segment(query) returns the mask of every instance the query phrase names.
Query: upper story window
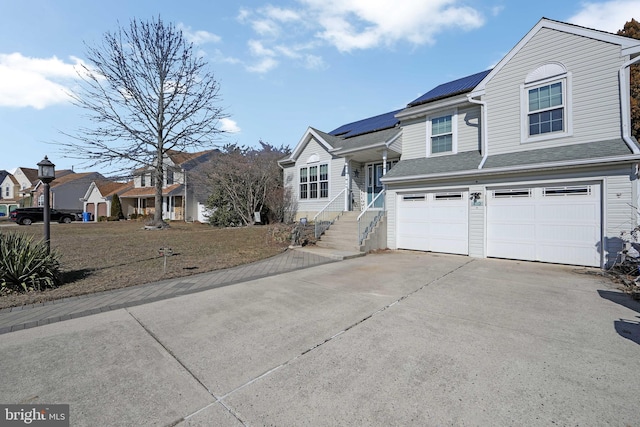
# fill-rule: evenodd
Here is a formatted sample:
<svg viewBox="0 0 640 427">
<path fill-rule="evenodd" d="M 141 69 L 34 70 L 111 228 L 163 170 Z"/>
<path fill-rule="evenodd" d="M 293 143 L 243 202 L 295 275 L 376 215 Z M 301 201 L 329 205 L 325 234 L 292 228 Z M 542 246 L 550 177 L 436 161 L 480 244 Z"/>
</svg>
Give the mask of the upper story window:
<svg viewBox="0 0 640 427">
<path fill-rule="evenodd" d="M 167 170 L 166 173 L 166 182 L 167 186 L 170 185 L 172 185 L 174 182 L 174 172 L 171 170 Z"/>
<path fill-rule="evenodd" d="M 146 185 L 146 176 L 145 174 L 141 174 L 140 179 L 140 185 L 141 187 L 145 187 Z"/>
<path fill-rule="evenodd" d="M 445 114 L 428 118 L 427 126 L 428 140 L 427 154 L 431 155 L 449 153 L 454 153 L 457 151 L 456 130 L 456 113 L 448 113 Z"/>
<path fill-rule="evenodd" d="M 531 142 L 568 136 L 572 135 L 571 118 L 571 76 L 561 64 L 551 63 L 540 67 L 529 74 L 525 80 L 525 84 L 521 86 L 522 120 L 522 142 Z"/>
<path fill-rule="evenodd" d="M 300 168 L 300 174 L 299 172 L 300 181 L 299 185 L 300 199 L 310 199 L 327 198 L 329 194 L 329 189 L 328 164 L 319 164 L 321 165 L 308 166 Z"/>
<path fill-rule="evenodd" d="M 10 194 L 10 187 L 8 186 L 6 186 L 5 191 L 5 197 L 8 198 L 9 198 Z"/>
<path fill-rule="evenodd" d="M 534 136 L 547 133 L 564 131 L 564 110 L 563 81 L 527 90 L 528 92 L 528 101 L 529 109 L 528 114 L 529 136 Z"/>
<path fill-rule="evenodd" d="M 151 171 L 150 178 L 150 185 L 151 187 L 155 187 L 155 174 L 152 172 Z"/>
</svg>

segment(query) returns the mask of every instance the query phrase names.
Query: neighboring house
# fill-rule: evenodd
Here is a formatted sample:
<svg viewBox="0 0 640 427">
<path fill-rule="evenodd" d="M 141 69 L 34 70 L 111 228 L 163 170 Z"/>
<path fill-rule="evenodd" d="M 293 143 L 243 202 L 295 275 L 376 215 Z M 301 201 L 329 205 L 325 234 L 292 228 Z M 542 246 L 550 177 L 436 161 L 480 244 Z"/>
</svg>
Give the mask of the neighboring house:
<svg viewBox="0 0 640 427">
<path fill-rule="evenodd" d="M 17 180 L 19 187 L 17 194 L 20 206 L 25 207 L 38 206 L 38 202 L 36 198 L 33 197 L 33 193 L 40 182 L 38 178 L 38 169 L 19 167 L 14 171 L 13 176 Z M 71 170 L 55 170 L 56 180 L 70 174 L 75 173 Z"/>
<path fill-rule="evenodd" d="M 21 198 L 19 196 L 20 185 L 14 175 L 7 173 L 0 181 L 0 216 L 8 216 L 9 212 L 19 207 Z"/>
<path fill-rule="evenodd" d="M 84 206 L 83 199 L 89 188 L 93 181 L 105 179 L 99 172 L 75 173 L 69 170 L 70 174 L 65 171 L 56 172 L 56 179 L 50 183 L 50 208 L 82 211 Z M 44 206 L 44 184 L 39 180 L 32 190 L 32 195 L 35 206 Z"/>
<path fill-rule="evenodd" d="M 203 213 L 203 205 L 206 199 L 198 189 L 198 184 L 192 181 L 193 175 L 201 165 L 205 164 L 211 160 L 218 150 L 211 150 L 194 153 L 181 152 L 169 150 L 164 157 L 163 201 L 162 205 L 163 219 L 206 222 Z M 150 166 L 134 171 L 134 187 L 120 194 L 121 203 L 124 216 L 128 217 L 133 214 L 142 215 L 151 215 L 155 213 L 155 177 L 154 168 Z"/>
<path fill-rule="evenodd" d="M 280 161 L 286 182 L 298 197 L 299 216 L 313 217 L 322 208 L 343 198 L 343 209 L 361 211 L 377 192 L 384 194 L 369 209 L 386 209 L 386 245 L 392 249 L 406 249 L 592 266 L 612 265 L 622 248 L 621 232 L 631 230 L 638 222 L 638 169 L 640 149 L 630 134 L 629 65 L 640 60 L 640 41 L 600 31 L 542 18 L 493 69 L 437 86 L 401 110 L 342 126 L 328 134 L 309 128 L 289 158 Z"/>
<path fill-rule="evenodd" d="M 100 217 L 106 217 L 111 215 L 111 206 L 113 197 L 116 193 L 119 197 L 123 193 L 133 188 L 133 181 L 125 183 L 116 182 L 106 179 L 101 179 L 92 182 L 83 198 L 83 212 L 89 212 L 93 221 L 98 221 Z"/>
</svg>

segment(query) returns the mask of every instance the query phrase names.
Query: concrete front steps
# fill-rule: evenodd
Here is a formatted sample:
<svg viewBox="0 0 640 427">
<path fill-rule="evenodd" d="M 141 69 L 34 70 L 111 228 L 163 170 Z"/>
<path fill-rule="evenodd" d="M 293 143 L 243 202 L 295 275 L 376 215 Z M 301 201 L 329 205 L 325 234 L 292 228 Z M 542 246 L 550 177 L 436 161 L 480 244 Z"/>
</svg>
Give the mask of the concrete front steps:
<svg viewBox="0 0 640 427">
<path fill-rule="evenodd" d="M 360 252 L 360 248 L 358 245 L 358 225 L 357 218 L 360 212 L 345 212 L 336 219 L 330 227 L 320 238 L 315 245 L 319 247 L 345 251 Z"/>
<path fill-rule="evenodd" d="M 357 218 L 360 212 L 346 212 L 339 216 L 330 227 L 319 239 L 315 244 L 316 251 L 326 254 L 333 254 L 332 258 L 337 259 L 346 259 L 364 255 L 371 250 L 386 248 L 386 218 L 382 219 L 362 245 L 358 247 L 358 225 Z"/>
</svg>

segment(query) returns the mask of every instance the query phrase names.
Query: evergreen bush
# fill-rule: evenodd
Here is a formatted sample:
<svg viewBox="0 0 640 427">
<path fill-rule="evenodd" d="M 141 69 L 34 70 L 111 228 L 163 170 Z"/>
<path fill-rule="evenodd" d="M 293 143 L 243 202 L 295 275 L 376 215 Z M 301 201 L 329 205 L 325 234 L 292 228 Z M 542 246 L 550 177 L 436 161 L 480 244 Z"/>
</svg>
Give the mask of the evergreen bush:
<svg viewBox="0 0 640 427">
<path fill-rule="evenodd" d="M 41 291 L 47 288 L 54 288 L 61 285 L 61 277 L 59 255 L 55 250 L 49 251 L 44 241 L 34 242 L 33 238 L 19 233 L 0 233 L 0 293 L 4 294 L 18 292 Z"/>
</svg>

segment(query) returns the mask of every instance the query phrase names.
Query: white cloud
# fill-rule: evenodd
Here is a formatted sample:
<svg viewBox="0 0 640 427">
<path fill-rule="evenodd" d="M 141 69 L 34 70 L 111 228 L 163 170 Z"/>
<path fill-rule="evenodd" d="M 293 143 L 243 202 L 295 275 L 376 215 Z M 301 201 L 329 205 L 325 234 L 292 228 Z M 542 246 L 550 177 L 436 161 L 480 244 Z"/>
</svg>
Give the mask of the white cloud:
<svg viewBox="0 0 640 427">
<path fill-rule="evenodd" d="M 402 42 L 414 45 L 434 44 L 438 34 L 446 30 L 471 30 L 483 26 L 486 20 L 478 10 L 464 5 L 459 0 L 345 0 L 297 0 L 298 8 L 285 8 L 270 6 L 254 9 L 242 8 L 237 17 L 237 21 L 251 26 L 257 37 L 248 44 L 251 55 L 259 61 L 260 66 L 247 67 L 248 71 L 265 72 L 275 68 L 279 59 L 286 58 L 303 67 L 314 69 L 323 68 L 326 64 L 316 51 L 321 46 L 331 46 L 342 52 L 392 46 Z"/>
<path fill-rule="evenodd" d="M 241 129 L 234 120 L 227 118 L 222 118 L 221 120 L 220 118 L 221 130 L 222 130 L 229 133 L 240 133 Z"/>
<path fill-rule="evenodd" d="M 318 19 L 321 28 L 316 35 L 344 52 L 359 49 L 366 49 L 392 45 L 401 42 L 408 42 L 415 45 L 431 44 L 435 42 L 435 36 L 443 30 L 452 29 L 470 30 L 484 25 L 484 19 L 480 12 L 470 7 L 460 5 L 458 0 L 434 0 L 417 2 L 412 0 L 301 0 Z"/>
<path fill-rule="evenodd" d="M 177 29 L 182 32 L 186 40 L 196 45 L 201 45 L 209 43 L 218 43 L 221 41 L 221 37 L 213 33 L 202 30 L 193 30 L 189 27 L 181 23 L 177 24 Z"/>
<path fill-rule="evenodd" d="M 42 109 L 48 106 L 70 101 L 68 87 L 72 85 L 78 77 L 76 70 L 82 63 L 80 59 L 71 56 L 72 63 L 67 63 L 55 57 L 47 58 L 34 58 L 26 57 L 19 53 L 0 54 L 0 106 L 13 107 L 30 107 L 38 109 Z"/>
<path fill-rule="evenodd" d="M 585 2 L 581 4 L 581 9 L 574 15 L 568 19 L 569 22 L 586 27 L 614 33 L 623 28 L 625 23 L 633 18 L 640 19 L 640 1 L 636 0 L 612 0 L 601 2 Z"/>
<path fill-rule="evenodd" d="M 270 57 L 266 57 L 259 60 L 257 64 L 247 66 L 246 69 L 251 72 L 260 73 L 265 73 L 277 67 L 279 63 L 278 61 Z"/>
</svg>

